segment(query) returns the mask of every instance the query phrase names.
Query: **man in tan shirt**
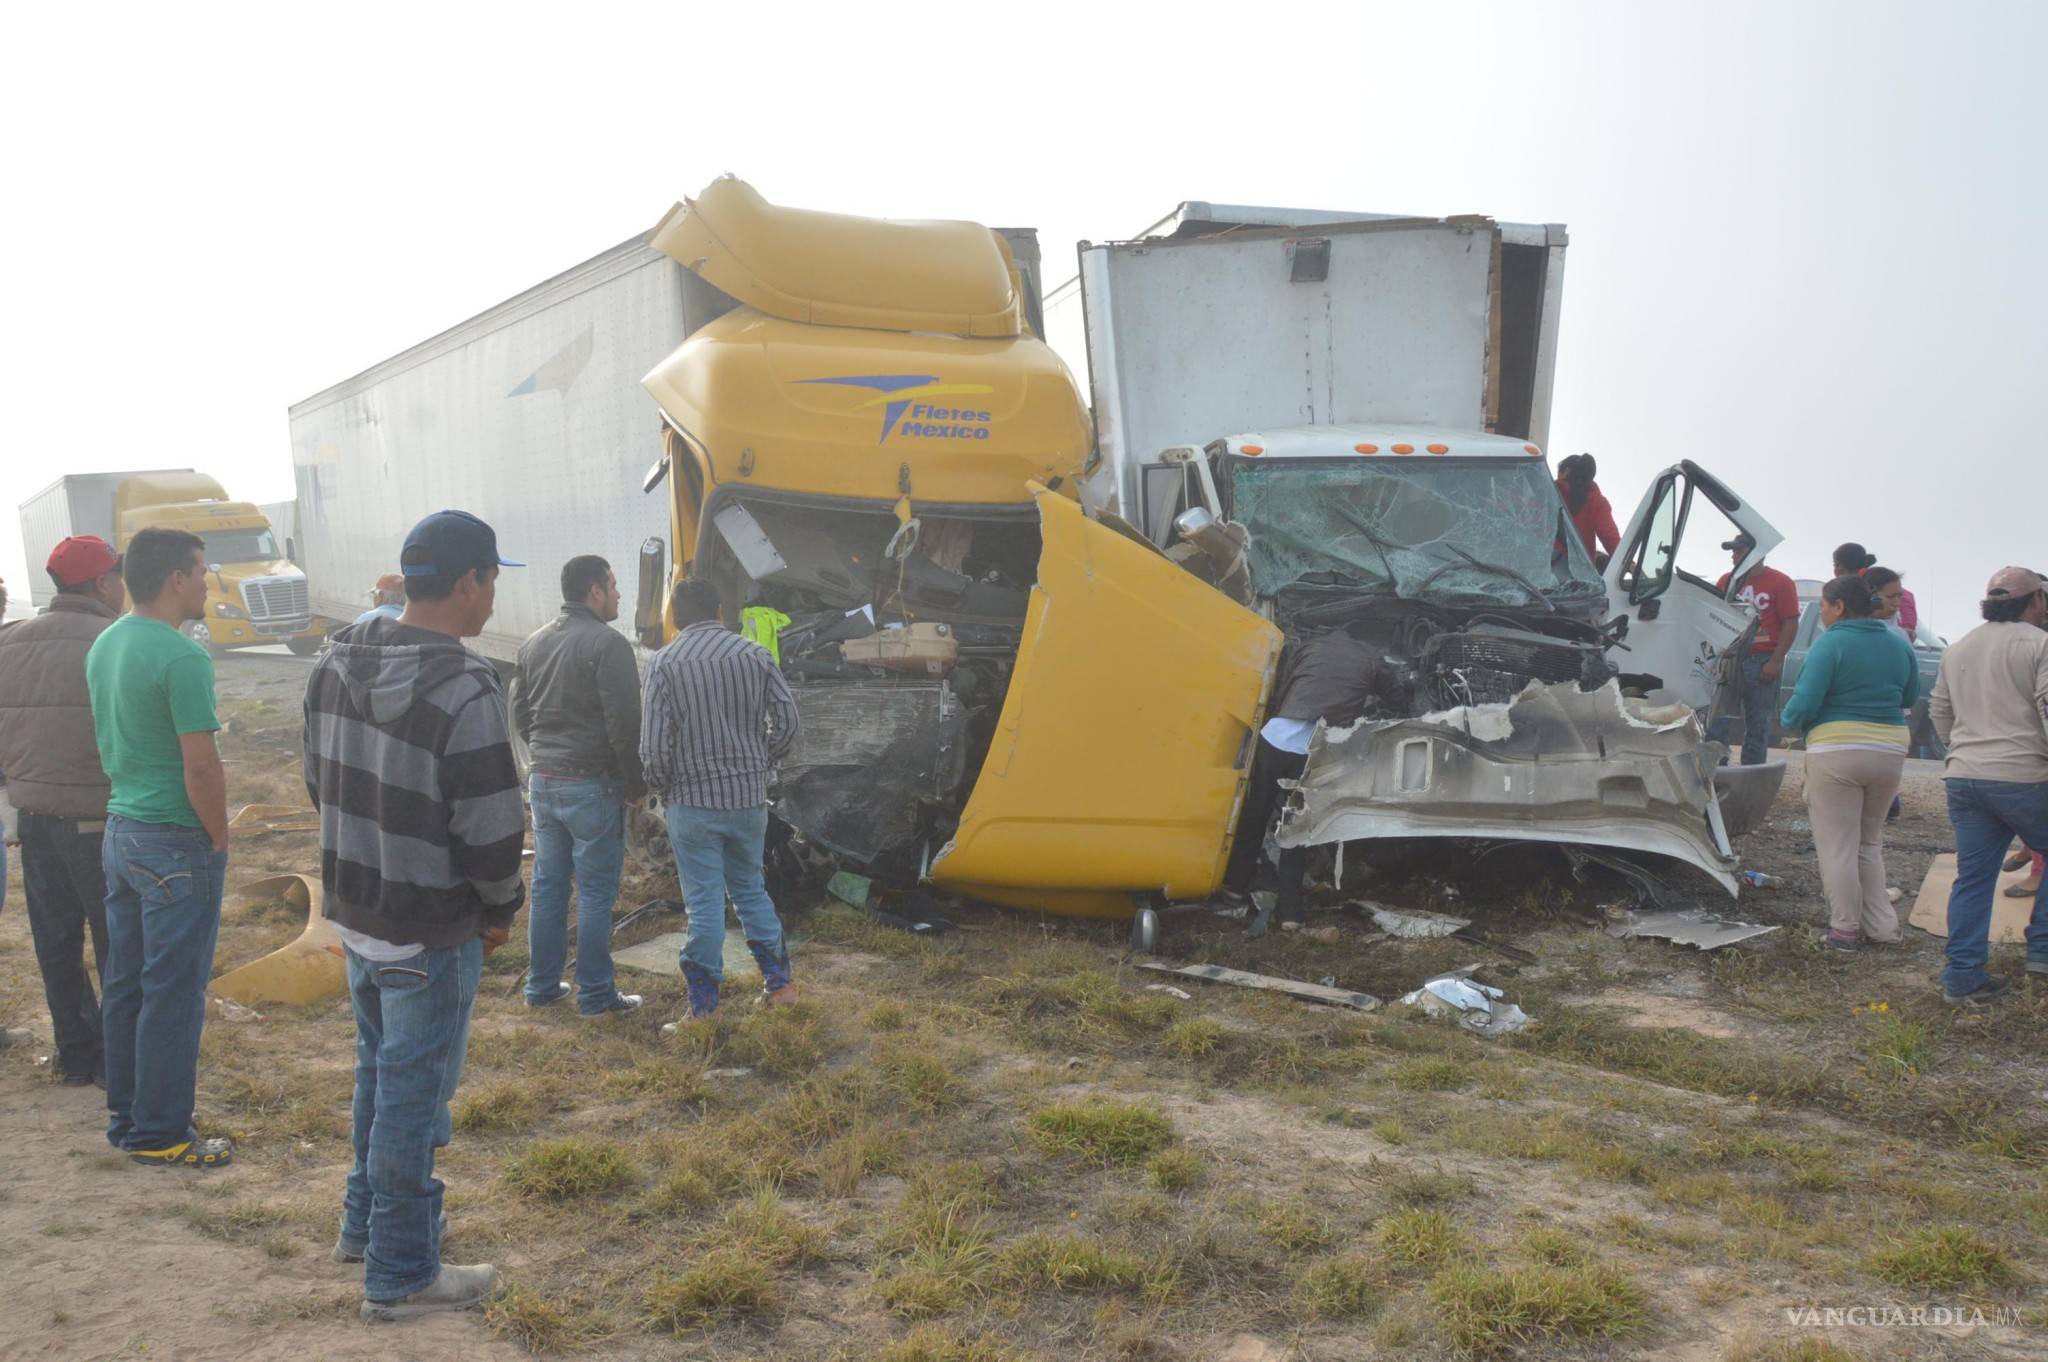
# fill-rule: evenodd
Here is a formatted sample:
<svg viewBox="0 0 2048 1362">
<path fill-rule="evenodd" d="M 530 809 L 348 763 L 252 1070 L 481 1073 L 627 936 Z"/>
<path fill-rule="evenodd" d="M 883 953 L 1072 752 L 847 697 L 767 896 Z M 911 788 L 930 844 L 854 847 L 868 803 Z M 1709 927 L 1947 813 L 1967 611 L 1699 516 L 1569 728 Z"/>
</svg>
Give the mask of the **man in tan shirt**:
<svg viewBox="0 0 2048 1362">
<path fill-rule="evenodd" d="M 1947 1001 L 1975 1006 L 2006 993 L 2012 981 L 1986 973 L 1992 898 L 2000 865 L 2015 836 L 2028 847 L 2048 847 L 2048 624 L 2048 582 L 2029 569 L 2007 566 L 1992 577 L 1980 608 L 1985 622 L 1947 650 L 1931 699 L 1931 718 L 1948 751 L 1944 773 L 1950 817 L 1957 839 L 1957 876 L 1949 899 L 1947 961 L 1941 979 Z M 2037 893 L 2027 936 L 2027 971 L 2048 977 L 2048 916 Z"/>
</svg>

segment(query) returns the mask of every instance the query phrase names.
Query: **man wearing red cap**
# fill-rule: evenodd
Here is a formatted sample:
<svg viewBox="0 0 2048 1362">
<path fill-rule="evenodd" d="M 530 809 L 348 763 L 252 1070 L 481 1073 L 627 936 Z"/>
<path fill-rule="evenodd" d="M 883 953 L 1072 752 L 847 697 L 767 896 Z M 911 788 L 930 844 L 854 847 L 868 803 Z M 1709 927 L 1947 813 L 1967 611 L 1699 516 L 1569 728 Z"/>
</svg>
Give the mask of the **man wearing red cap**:
<svg viewBox="0 0 2048 1362">
<path fill-rule="evenodd" d="M 22 871 L 31 930 L 54 1032 L 57 1074 L 66 1086 L 104 1085 L 101 1016 L 94 976 L 85 969 L 84 943 L 90 932 L 97 972 L 103 972 L 108 951 L 101 847 L 110 787 L 99 757 L 86 683 L 85 659 L 94 641 L 120 614 L 125 600 L 120 557 L 98 536 L 73 536 L 57 544 L 46 564 L 57 593 L 45 613 L 0 630 L 0 768 L 7 771 L 11 798 L 19 813 Z"/>
</svg>

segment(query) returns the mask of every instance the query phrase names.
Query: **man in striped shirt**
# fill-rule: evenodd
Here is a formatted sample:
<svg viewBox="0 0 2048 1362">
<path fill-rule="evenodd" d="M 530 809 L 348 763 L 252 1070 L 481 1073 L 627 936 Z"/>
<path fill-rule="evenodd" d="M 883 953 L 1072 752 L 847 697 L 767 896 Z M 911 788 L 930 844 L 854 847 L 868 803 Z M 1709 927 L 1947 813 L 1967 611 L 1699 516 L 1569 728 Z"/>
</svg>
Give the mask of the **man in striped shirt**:
<svg viewBox="0 0 2048 1362">
<path fill-rule="evenodd" d="M 689 925 L 681 962 L 693 1017 L 710 1015 L 718 1006 L 722 974 L 726 901 L 729 895 L 764 980 L 763 1002 L 775 1006 L 797 998 L 779 918 L 762 881 L 768 774 L 796 740 L 799 721 L 794 699 L 768 650 L 724 628 L 717 589 L 705 580 L 679 581 L 671 596 L 671 614 L 680 633 L 652 659 L 645 682 L 640 752 L 646 783 L 663 796 L 670 837 L 677 859 Z"/>
</svg>

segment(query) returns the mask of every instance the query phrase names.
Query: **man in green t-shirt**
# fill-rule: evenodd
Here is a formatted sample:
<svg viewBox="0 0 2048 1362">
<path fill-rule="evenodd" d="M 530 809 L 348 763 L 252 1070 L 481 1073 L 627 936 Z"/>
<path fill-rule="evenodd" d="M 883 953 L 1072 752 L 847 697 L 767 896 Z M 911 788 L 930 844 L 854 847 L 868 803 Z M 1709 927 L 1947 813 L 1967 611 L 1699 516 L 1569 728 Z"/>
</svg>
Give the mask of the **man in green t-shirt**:
<svg viewBox="0 0 2048 1362">
<path fill-rule="evenodd" d="M 230 1162 L 232 1141 L 198 1138 L 192 1122 L 199 1041 L 218 928 L 227 857 L 225 778 L 216 743 L 213 664 L 206 650 L 180 632 L 186 622 L 203 618 L 206 595 L 205 541 L 185 531 L 151 528 L 138 531 L 126 544 L 122 572 L 133 610 L 103 630 L 86 656 L 86 678 L 101 762 L 111 786 L 103 848 L 109 953 L 104 965 L 103 1020 L 110 1142 L 140 1164 L 213 1168 Z"/>
</svg>

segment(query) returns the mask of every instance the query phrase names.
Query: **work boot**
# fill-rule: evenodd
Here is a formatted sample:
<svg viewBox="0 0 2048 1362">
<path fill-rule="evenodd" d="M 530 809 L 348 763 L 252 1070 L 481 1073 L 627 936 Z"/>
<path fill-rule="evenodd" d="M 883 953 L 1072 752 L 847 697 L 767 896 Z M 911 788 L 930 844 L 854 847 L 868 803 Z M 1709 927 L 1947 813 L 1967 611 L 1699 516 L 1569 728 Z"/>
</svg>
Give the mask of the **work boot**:
<svg viewBox="0 0 2048 1362">
<path fill-rule="evenodd" d="M 1984 982 L 1968 992 L 1962 993 L 1951 992 L 1944 986 L 1944 999 L 1951 1004 L 1967 1006 L 1981 1006 L 2007 995 L 2011 987 L 2011 980 L 2005 976 L 1987 975 Z"/>
<path fill-rule="evenodd" d="M 749 940 L 748 945 L 761 971 L 763 979 L 762 1001 L 766 1005 L 773 1006 L 796 1002 L 798 995 L 792 980 L 790 965 L 786 954 L 775 954 L 765 944 Z"/>
<path fill-rule="evenodd" d="M 426 1288 L 393 1301 L 378 1301 L 365 1297 L 360 1308 L 360 1316 L 367 1321 L 400 1321 L 434 1313 L 467 1310 L 485 1302 L 497 1288 L 497 1272 L 492 1264 L 482 1264 L 462 1266 L 443 1264 L 435 1281 Z"/>
<path fill-rule="evenodd" d="M 686 984 L 691 1016 L 697 1018 L 711 1016 L 716 1012 L 720 1001 L 720 982 L 708 969 L 693 962 L 684 961 L 682 968 Z"/>
</svg>

